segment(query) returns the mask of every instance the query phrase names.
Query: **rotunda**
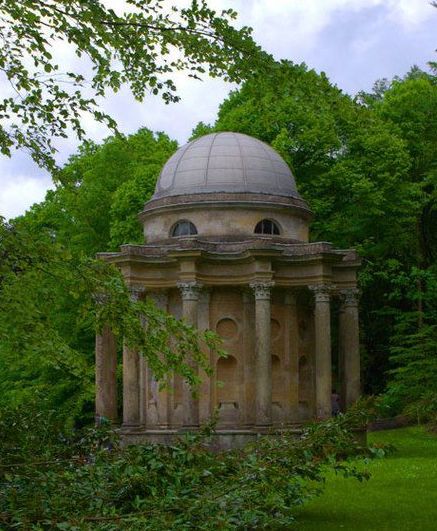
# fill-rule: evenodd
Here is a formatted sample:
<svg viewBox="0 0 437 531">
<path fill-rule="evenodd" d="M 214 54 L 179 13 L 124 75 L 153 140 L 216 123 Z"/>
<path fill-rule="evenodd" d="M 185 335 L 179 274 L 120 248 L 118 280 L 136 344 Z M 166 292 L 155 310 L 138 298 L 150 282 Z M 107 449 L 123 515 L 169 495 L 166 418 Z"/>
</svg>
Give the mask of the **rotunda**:
<svg viewBox="0 0 437 531">
<path fill-rule="evenodd" d="M 139 216 L 144 228 L 145 243 L 141 245 L 123 245 L 118 253 L 100 253 L 99 257 L 120 267 L 133 294 L 153 298 L 158 306 L 202 330 L 211 329 L 221 335 L 228 357 L 216 359 L 209 353 L 213 375 L 204 379 L 197 399 L 178 375 L 173 377 L 171 392 L 157 390 L 156 382 L 138 354 L 125 349 L 123 356 L 123 408 L 122 433 L 128 442 L 146 439 L 166 442 L 180 430 L 195 429 L 217 409 L 219 413 L 217 436 L 220 446 L 230 447 L 281 426 L 292 426 L 314 418 L 327 418 L 331 413 L 332 386 L 338 387 L 343 409 L 354 402 L 360 394 L 360 371 L 356 274 L 360 261 L 354 249 L 340 250 L 325 242 L 309 242 L 310 209 L 297 190 L 295 180 L 288 166 L 275 150 L 259 140 L 240 133 L 220 132 L 204 136 L 181 147 L 165 164 L 158 179 L 154 195 Z M 111 331 L 106 328 L 96 339 L 96 414 L 117 420 L 117 398 L 115 376 L 116 350 Z M 331 349 L 331 322 L 338 328 L 336 350 Z"/>
</svg>

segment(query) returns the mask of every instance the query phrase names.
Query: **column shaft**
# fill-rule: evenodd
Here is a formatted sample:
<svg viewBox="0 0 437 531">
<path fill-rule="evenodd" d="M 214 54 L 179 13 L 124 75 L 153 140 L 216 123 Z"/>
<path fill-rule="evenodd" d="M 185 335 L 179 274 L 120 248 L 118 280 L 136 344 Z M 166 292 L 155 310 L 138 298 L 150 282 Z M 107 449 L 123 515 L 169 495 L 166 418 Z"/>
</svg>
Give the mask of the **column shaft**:
<svg viewBox="0 0 437 531">
<path fill-rule="evenodd" d="M 104 326 L 100 334 L 96 334 L 95 351 L 95 355 L 96 369 L 95 374 L 96 396 L 95 401 L 96 421 L 99 422 L 100 418 L 104 417 L 114 422 L 117 420 L 117 386 L 116 377 L 117 357 L 116 342 L 113 334 L 109 326 Z"/>
<path fill-rule="evenodd" d="M 158 415 L 158 423 L 159 427 L 164 429 L 168 428 L 170 423 L 169 378 L 167 375 L 165 379 L 167 387 L 161 390 L 159 389 L 161 382 L 156 381 L 152 374 L 152 378 L 155 382 L 156 386 Z M 166 292 L 153 293 L 153 298 L 155 303 L 160 310 L 167 312 L 168 306 L 168 296 Z"/>
<path fill-rule="evenodd" d="M 269 282 L 262 283 L 254 283 L 250 285 L 255 291 L 255 324 L 256 346 L 256 361 L 255 365 L 256 373 L 256 395 L 255 399 L 256 419 L 256 425 L 260 427 L 272 425 L 272 373 L 271 350 L 271 312 L 270 291 L 273 284 Z"/>
<path fill-rule="evenodd" d="M 332 373 L 331 346 L 330 313 L 330 290 L 328 286 L 322 285 L 310 286 L 315 295 L 315 386 L 316 408 L 316 417 L 320 419 L 328 418 L 331 414 Z"/>
<path fill-rule="evenodd" d="M 287 312 L 287 341 L 286 345 L 287 357 L 287 372 L 288 388 L 287 421 L 294 421 L 298 419 L 299 396 L 299 352 L 298 346 L 299 342 L 298 329 L 298 319 L 296 298 L 293 293 L 288 293 L 285 300 Z"/>
<path fill-rule="evenodd" d="M 201 371 L 201 381 L 199 396 L 199 416 L 200 422 L 205 422 L 210 418 L 213 412 L 213 406 L 211 398 L 211 377 L 204 372 L 206 371 Z M 210 293 L 204 290 L 200 293 L 198 309 L 198 322 L 197 324 L 199 331 L 204 332 L 210 328 Z M 202 344 L 202 349 L 213 367 L 214 362 L 210 352 L 205 344 Z"/>
<path fill-rule="evenodd" d="M 341 291 L 342 301 L 339 317 L 339 347 L 341 364 L 342 384 L 341 397 L 344 404 L 347 407 L 354 403 L 360 396 L 360 363 L 359 340 L 359 321 L 357 295 L 358 293 L 356 289 L 349 289 Z"/>
<path fill-rule="evenodd" d="M 256 421 L 256 413 L 253 407 L 256 396 L 256 337 L 254 333 L 255 327 L 255 306 L 253 292 L 246 290 L 242 292 L 243 304 L 243 347 L 244 355 L 243 359 L 244 381 L 244 397 L 241 407 L 241 415 L 243 423 L 248 427 L 253 426 Z"/>
<path fill-rule="evenodd" d="M 139 353 L 124 345 L 123 350 L 123 425 L 126 427 L 139 425 L 141 420 L 140 409 L 140 366 Z"/>
<path fill-rule="evenodd" d="M 131 349 L 125 344 L 123 347 L 123 427 L 137 427 L 144 419 L 140 412 L 141 404 L 141 395 L 140 384 L 141 380 L 140 371 L 140 357 L 139 353 Z M 137 287 L 130 287 L 131 299 L 134 301 L 139 299 L 144 290 Z"/>
<path fill-rule="evenodd" d="M 198 304 L 200 285 L 194 282 L 181 282 L 177 285 L 180 287 L 182 295 L 182 316 L 186 323 L 197 328 L 198 314 Z M 188 429 L 191 428 L 197 428 L 199 425 L 199 402 L 188 382 L 184 380 L 182 392 L 183 410 L 183 427 Z M 197 364 L 191 359 L 185 360 L 196 374 L 198 370 Z"/>
</svg>

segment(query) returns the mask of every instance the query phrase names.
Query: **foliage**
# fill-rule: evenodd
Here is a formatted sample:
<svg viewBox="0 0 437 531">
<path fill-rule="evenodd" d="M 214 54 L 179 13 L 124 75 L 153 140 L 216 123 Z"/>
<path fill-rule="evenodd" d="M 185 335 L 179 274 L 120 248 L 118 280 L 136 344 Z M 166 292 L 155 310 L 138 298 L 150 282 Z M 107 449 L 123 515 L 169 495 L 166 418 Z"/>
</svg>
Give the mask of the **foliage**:
<svg viewBox="0 0 437 531">
<path fill-rule="evenodd" d="M 386 284 L 389 289 L 389 295 L 393 325 L 390 341 L 391 367 L 387 401 L 395 407 L 409 411 L 423 407 L 423 419 L 430 418 L 429 396 L 437 392 L 434 378 L 437 373 L 437 271 L 436 267 L 437 247 L 436 233 L 437 217 L 437 88 L 436 78 L 415 68 L 403 79 L 396 79 L 388 86 L 383 98 L 374 102 L 373 107 L 376 113 L 397 127 L 400 135 L 405 141 L 410 156 L 411 164 L 408 176 L 409 180 L 419 191 L 418 208 L 409 229 L 412 238 L 409 255 L 401 253 L 396 261 L 391 261 L 386 269 Z"/>
<path fill-rule="evenodd" d="M 348 462 L 348 458 L 366 452 L 350 433 L 348 417 L 342 416 L 307 428 L 300 439 L 285 430 L 280 436 L 264 436 L 254 444 L 233 452 L 214 453 L 207 449 L 208 436 L 213 435 L 213 425 L 206 426 L 203 433 L 182 438 L 170 446 L 143 444 L 121 449 L 107 428 L 63 435 L 47 428 L 54 419 L 38 423 L 33 421 L 26 412 L 13 411 L 1 418 L 0 423 L 11 430 L 0 441 L 2 497 L 0 503 L 0 515 L 4 525 L 36 529 L 46 526 L 61 529 L 87 528 L 106 529 L 243 529 L 254 528 L 283 529 L 293 523 L 295 507 L 320 492 L 327 469 L 363 481 L 369 475 Z M 15 453 L 13 441 L 21 438 L 22 416 L 36 434 L 33 453 Z"/>
<path fill-rule="evenodd" d="M 361 291 L 361 324 L 365 391 L 372 393 L 383 391 L 389 377 L 390 349 L 395 346 L 396 326 L 404 313 L 417 311 L 426 294 L 402 299 L 401 307 L 395 295 L 397 279 L 414 276 L 415 268 L 428 273 L 436 257 L 437 188 L 436 183 L 437 139 L 437 91 L 435 77 L 414 67 L 406 77 L 378 81 L 370 95 L 363 92 L 354 100 L 332 85 L 323 73 L 319 75 L 305 66 L 284 61 L 276 65 L 269 76 L 259 76 L 246 81 L 240 89 L 234 91 L 221 105 L 216 122 L 211 127 L 201 123 L 193 131 L 194 136 L 213 130 L 233 130 L 255 136 L 275 147 L 290 165 L 296 176 L 299 191 L 315 213 L 310 232 L 314 240 L 330 241 L 339 248 L 355 247 L 364 259 L 359 278 Z M 419 292 L 426 287 L 416 284 Z M 431 301 L 425 311 L 430 311 Z"/>
<path fill-rule="evenodd" d="M 197 79 L 205 73 L 238 82 L 263 64 L 267 58 L 251 38 L 251 30 L 245 26 L 238 30 L 232 25 L 236 17 L 236 12 L 229 8 L 218 13 L 208 7 L 204 0 L 194 0 L 185 8 L 171 6 L 161 0 L 127 0 L 116 9 L 98 0 L 48 0 L 33 2 L 26 0 L 3 0 L 0 9 L 0 37 L 2 44 L 0 55 L 0 71 L 12 90 L 0 102 L 0 149 L 3 154 L 10 155 L 13 148 L 26 148 L 36 162 L 51 169 L 55 169 L 53 137 L 67 137 L 69 128 L 81 139 L 85 134 L 83 118 L 86 114 L 116 130 L 115 121 L 99 107 L 98 99 L 127 85 L 137 100 L 142 101 L 148 93 L 161 96 L 167 103 L 179 100 L 174 80 L 175 73 L 182 71 Z M 76 68 L 66 72 L 62 64 L 66 53 L 69 49 L 75 54 Z"/>
<path fill-rule="evenodd" d="M 394 333 L 392 337 L 391 358 L 392 368 L 390 372 L 391 376 L 384 402 L 395 411 L 404 410 L 419 422 L 430 421 L 433 416 L 437 417 L 437 387 L 436 383 L 437 373 L 437 269 L 433 267 L 425 270 L 415 268 L 408 274 L 397 273 L 396 282 L 396 288 L 392 292 L 399 308 L 404 307 L 403 311 L 398 309 L 395 314 L 395 320 Z M 411 300 L 415 306 L 420 300 L 420 310 L 414 309 L 406 312 Z"/>
<path fill-rule="evenodd" d="M 44 202 L 34 205 L 20 222 L 37 230 L 42 229 L 50 230 L 58 242 L 66 246 L 73 252 L 93 256 L 98 252 L 118 249 L 119 245 L 126 243 L 139 243 L 143 241 L 142 229 L 137 217 L 143 206 L 153 193 L 157 177 L 163 165 L 177 147 L 177 143 L 161 132 L 156 134 L 143 127 L 136 133 L 127 137 L 120 136 L 110 137 L 100 145 L 86 143 L 81 146 L 78 153 L 72 156 L 59 173 L 59 183 L 54 191 L 49 191 Z"/>
<path fill-rule="evenodd" d="M 43 231 L 2 222 L 0 226 L 1 261 L 0 266 L 0 405 L 28 403 L 44 397 L 50 407 L 60 406 L 67 418 L 74 419 L 91 409 L 93 390 L 93 335 L 107 323 L 119 338 L 123 338 L 130 347 L 141 352 L 158 378 L 171 371 L 179 372 L 194 387 L 198 382 L 198 377 L 185 362 L 189 354 L 203 369 L 208 370 L 208 363 L 201 349 L 202 342 L 220 354 L 216 336 L 210 332 L 200 333 L 181 321 L 157 309 L 151 301 L 133 301 L 119 271 L 102 261 L 75 254 L 54 240 L 50 231 Z M 96 305 L 96 297 L 104 293 L 105 303 Z"/>
</svg>

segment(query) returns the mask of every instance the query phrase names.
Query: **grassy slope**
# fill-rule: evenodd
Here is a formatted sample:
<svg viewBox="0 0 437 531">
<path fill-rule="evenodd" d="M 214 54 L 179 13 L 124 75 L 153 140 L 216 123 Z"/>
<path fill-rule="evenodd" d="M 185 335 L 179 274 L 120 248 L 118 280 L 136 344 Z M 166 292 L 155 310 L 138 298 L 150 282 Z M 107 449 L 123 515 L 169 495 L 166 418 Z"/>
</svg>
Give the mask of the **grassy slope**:
<svg viewBox="0 0 437 531">
<path fill-rule="evenodd" d="M 389 457 L 375 460 L 363 466 L 368 469 L 373 477 L 362 485 L 353 479 L 331 476 L 328 480 L 323 495 L 302 507 L 296 515 L 297 519 L 296 528 L 303 531 L 308 530 L 328 531 L 340 529 L 358 531 L 410 531 L 437 531 L 437 436 L 426 433 L 423 429 L 414 427 L 373 433 L 369 434 L 369 442 L 393 443 L 398 451 Z"/>
</svg>

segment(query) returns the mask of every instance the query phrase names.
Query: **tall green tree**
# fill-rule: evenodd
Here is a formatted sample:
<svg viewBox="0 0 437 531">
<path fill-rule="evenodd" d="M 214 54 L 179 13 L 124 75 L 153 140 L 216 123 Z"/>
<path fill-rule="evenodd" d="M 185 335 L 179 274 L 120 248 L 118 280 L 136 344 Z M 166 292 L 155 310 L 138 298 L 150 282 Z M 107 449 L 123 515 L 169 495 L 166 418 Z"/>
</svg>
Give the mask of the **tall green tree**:
<svg viewBox="0 0 437 531">
<path fill-rule="evenodd" d="M 398 406 L 411 406 L 415 401 L 437 404 L 437 387 L 434 382 L 437 371 L 437 213 L 437 78 L 415 67 L 403 78 L 397 78 L 387 85 L 380 98 L 370 98 L 369 104 L 376 114 L 396 128 L 400 137 L 404 140 L 411 161 L 408 177 L 409 184 L 418 190 L 418 208 L 411 213 L 414 217 L 409 225 L 408 253 L 404 252 L 401 258 L 391 265 L 395 271 L 388 278 L 393 305 L 394 327 L 391 342 L 391 379 L 389 383 L 388 401 Z M 431 401 L 430 392 L 435 397 Z M 424 409 L 423 403 L 419 408 Z"/>
<path fill-rule="evenodd" d="M 142 229 L 137 217 L 143 206 L 153 193 L 157 177 L 163 165 L 177 147 L 177 143 L 162 133 L 154 134 L 144 127 L 136 133 L 127 137 L 119 135 L 107 138 L 101 145 L 86 143 L 80 147 L 78 153 L 72 156 L 59 173 L 62 183 L 57 185 L 56 190 L 48 192 L 45 201 L 32 207 L 23 220 L 26 224 L 50 229 L 55 236 L 57 242 L 63 244 L 74 252 L 80 252 L 87 256 L 92 256 L 101 251 L 116 250 L 122 243 L 139 243 L 143 242 Z"/>
<path fill-rule="evenodd" d="M 409 138 L 432 137 L 432 122 L 424 130 L 423 116 L 431 116 L 430 80 L 419 91 L 429 103 L 427 110 L 421 110 L 425 102 L 409 115 L 411 124 L 406 120 L 403 128 L 388 114 L 399 112 L 400 100 L 406 98 L 404 109 L 413 108 L 415 96 L 406 85 L 404 89 L 410 96 L 393 93 L 397 85 L 384 80 L 377 83 L 374 92 L 354 100 L 332 85 L 324 74 L 318 74 L 304 66 L 284 61 L 276 65 L 270 76 L 259 76 L 246 82 L 222 103 L 214 125 L 199 124 L 193 135 L 201 133 L 208 127 L 212 130 L 233 130 L 255 136 L 275 147 L 289 164 L 296 176 L 299 191 L 308 202 L 314 213 L 312 239 L 332 241 L 336 246 L 357 248 L 364 260 L 359 279 L 362 288 L 361 311 L 365 390 L 372 392 L 382 391 L 387 380 L 390 351 L 396 318 L 395 288 L 393 283 L 401 268 L 418 265 L 417 244 L 417 223 L 424 206 L 424 187 L 429 178 L 418 180 L 416 168 L 418 161 Z M 432 160 L 431 149 L 427 140 L 420 148 L 420 159 Z M 414 84 L 423 85 L 420 74 L 416 72 Z"/>
</svg>

